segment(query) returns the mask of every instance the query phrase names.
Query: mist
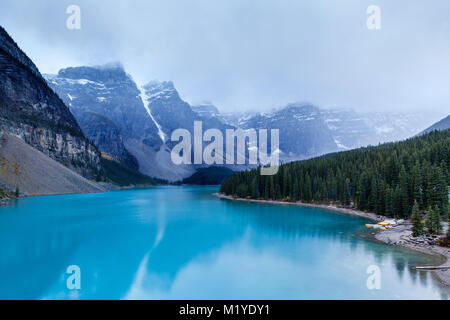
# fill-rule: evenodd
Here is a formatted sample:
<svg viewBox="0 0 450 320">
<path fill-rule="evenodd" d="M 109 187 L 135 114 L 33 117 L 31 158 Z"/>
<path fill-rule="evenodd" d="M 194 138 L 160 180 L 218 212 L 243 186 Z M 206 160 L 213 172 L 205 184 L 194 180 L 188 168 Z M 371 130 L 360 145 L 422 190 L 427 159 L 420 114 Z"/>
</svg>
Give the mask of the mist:
<svg viewBox="0 0 450 320">
<path fill-rule="evenodd" d="M 443 0 L 430 2 L 414 0 L 384 1 L 349 0 L 345 1 L 325 0 L 308 1 L 288 0 L 273 1 L 257 0 L 206 0 L 106 1 L 102 0 L 50 1 L 3 0 L 0 4 L 0 23 L 36 64 L 42 73 L 56 73 L 60 68 L 82 65 L 99 65 L 119 61 L 140 85 L 154 79 L 173 81 L 183 99 L 193 104 L 203 101 L 212 101 L 223 113 L 250 110 L 264 111 L 293 102 L 309 102 L 324 108 L 351 108 L 359 112 L 378 111 L 423 112 L 434 118 L 448 115 L 450 108 L 450 2 Z M 67 7 L 74 4 L 81 8 L 81 30 L 70 30 L 66 27 Z M 381 30 L 367 29 L 367 7 L 375 3 L 381 9 Z"/>
</svg>

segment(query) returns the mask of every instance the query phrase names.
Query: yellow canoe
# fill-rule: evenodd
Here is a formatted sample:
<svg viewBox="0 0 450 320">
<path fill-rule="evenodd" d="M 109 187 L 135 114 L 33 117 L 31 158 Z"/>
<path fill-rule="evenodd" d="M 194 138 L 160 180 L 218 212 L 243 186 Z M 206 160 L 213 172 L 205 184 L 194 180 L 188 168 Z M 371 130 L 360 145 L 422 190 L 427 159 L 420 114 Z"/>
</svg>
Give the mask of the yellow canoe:
<svg viewBox="0 0 450 320">
<path fill-rule="evenodd" d="M 373 228 L 378 229 L 376 228 L 381 228 L 381 226 L 376 224 L 366 224 L 364 225 L 368 228 Z"/>
<path fill-rule="evenodd" d="M 391 223 L 387 222 L 380 222 L 377 224 L 385 226 L 387 225 L 391 225 Z"/>
</svg>

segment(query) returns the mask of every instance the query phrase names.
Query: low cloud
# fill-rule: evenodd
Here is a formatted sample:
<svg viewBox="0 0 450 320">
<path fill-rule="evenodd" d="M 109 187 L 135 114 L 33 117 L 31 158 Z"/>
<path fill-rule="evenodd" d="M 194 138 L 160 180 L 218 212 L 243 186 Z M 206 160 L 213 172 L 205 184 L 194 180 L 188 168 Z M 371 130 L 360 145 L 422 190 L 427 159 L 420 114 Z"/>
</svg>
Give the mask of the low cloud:
<svg viewBox="0 0 450 320">
<path fill-rule="evenodd" d="M 345 1 L 325 0 L 309 1 L 287 0 L 274 1 L 256 0 L 196 0 L 190 1 L 168 0 L 142 1 L 50 1 L 3 0 L 0 4 L 0 22 L 44 73 L 56 73 L 60 68 L 77 65 L 96 65 L 119 60 L 138 83 L 144 83 L 152 79 L 173 80 L 182 97 L 191 102 L 206 100 L 213 101 L 222 111 L 265 110 L 295 101 L 308 101 L 324 107 L 349 107 L 361 111 L 385 110 L 394 111 L 422 111 L 442 115 L 449 111 L 450 55 L 450 19 L 448 14 L 450 6 L 447 0 L 428 2 L 421 0 L 378 1 L 352 0 Z M 81 9 L 81 30 L 67 30 L 66 25 L 66 7 L 76 3 Z M 381 8 L 381 30 L 368 30 L 366 8 L 374 3 Z"/>
</svg>

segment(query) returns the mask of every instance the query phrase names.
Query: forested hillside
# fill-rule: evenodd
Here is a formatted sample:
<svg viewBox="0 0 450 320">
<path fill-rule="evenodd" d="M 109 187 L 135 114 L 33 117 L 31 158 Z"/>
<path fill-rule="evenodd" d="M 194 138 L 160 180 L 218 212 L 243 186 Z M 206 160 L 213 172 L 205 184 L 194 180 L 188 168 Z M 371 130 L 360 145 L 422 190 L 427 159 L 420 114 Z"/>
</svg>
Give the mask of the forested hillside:
<svg viewBox="0 0 450 320">
<path fill-rule="evenodd" d="M 181 184 L 200 185 L 218 185 L 228 178 L 232 176 L 235 172 L 226 167 L 212 166 L 205 168 L 199 168 L 194 174 L 189 177 L 182 180 Z"/>
<path fill-rule="evenodd" d="M 308 160 L 282 164 L 277 174 L 273 176 L 261 176 L 258 169 L 242 172 L 231 177 L 223 183 L 220 190 L 225 194 L 245 198 L 326 203 L 334 202 L 344 206 L 353 206 L 360 210 L 365 210 L 388 216 L 409 217 L 415 199 L 419 204 L 421 209 L 438 206 L 442 216 L 448 216 L 448 185 L 450 185 L 450 130 L 432 132 L 422 136 L 395 143 L 391 143 L 327 155 Z"/>
</svg>

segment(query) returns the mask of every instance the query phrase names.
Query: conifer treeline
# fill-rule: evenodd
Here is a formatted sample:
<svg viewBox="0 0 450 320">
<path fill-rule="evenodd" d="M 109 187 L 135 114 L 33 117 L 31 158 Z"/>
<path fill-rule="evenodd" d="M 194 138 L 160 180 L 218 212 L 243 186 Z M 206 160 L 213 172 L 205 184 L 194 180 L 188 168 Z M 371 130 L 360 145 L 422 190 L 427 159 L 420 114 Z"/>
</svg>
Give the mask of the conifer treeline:
<svg viewBox="0 0 450 320">
<path fill-rule="evenodd" d="M 443 217 L 448 216 L 448 185 L 450 185 L 450 129 L 443 131 L 436 131 L 401 142 L 386 144 L 327 155 L 308 160 L 289 163 L 281 165 L 277 174 L 273 176 L 260 176 L 260 168 L 239 173 L 226 180 L 221 186 L 220 191 L 225 194 L 244 198 L 325 203 L 336 202 L 342 205 L 353 205 L 360 210 L 365 210 L 392 217 L 406 217 L 410 216 L 415 199 L 421 209 L 437 206 Z"/>
</svg>

